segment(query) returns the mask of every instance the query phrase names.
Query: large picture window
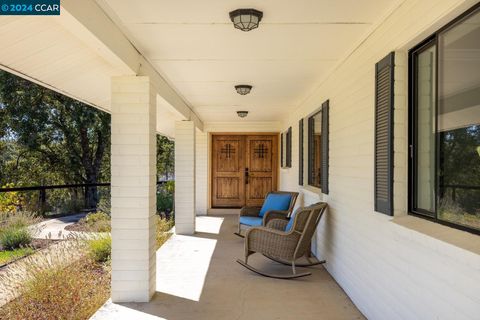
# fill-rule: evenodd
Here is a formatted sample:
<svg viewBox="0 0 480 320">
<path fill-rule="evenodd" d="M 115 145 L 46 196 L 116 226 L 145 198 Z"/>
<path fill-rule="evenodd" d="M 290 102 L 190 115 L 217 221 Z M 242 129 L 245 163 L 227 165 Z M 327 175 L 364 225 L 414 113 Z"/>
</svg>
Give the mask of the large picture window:
<svg viewBox="0 0 480 320">
<path fill-rule="evenodd" d="M 480 23 L 480 8 L 477 6 L 418 46 L 410 51 L 410 78 L 411 82 L 410 99 L 410 151 L 411 155 L 410 172 L 410 212 L 425 216 L 440 222 L 476 232 L 480 232 Z"/>
</svg>

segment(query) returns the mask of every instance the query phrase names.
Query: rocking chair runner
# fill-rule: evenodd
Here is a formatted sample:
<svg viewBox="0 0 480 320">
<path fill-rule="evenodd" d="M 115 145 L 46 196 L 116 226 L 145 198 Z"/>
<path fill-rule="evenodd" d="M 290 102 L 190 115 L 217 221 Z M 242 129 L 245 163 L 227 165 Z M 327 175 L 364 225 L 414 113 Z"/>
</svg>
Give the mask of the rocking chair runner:
<svg viewBox="0 0 480 320">
<path fill-rule="evenodd" d="M 266 194 L 265 201 L 262 207 L 243 207 L 240 212 L 239 219 L 238 230 L 235 234 L 241 237 L 244 237 L 241 233 L 242 225 L 249 227 L 265 226 L 266 224 L 265 218 L 268 215 L 271 219 L 275 217 L 277 218 L 286 219 L 292 211 L 299 193 L 297 192 L 277 191 L 273 191 Z"/>
<path fill-rule="evenodd" d="M 237 260 L 238 263 L 252 271 L 264 276 L 283 279 L 291 279 L 311 275 L 311 272 L 299 273 L 296 272 L 296 266 L 306 267 L 325 263 L 325 261 L 312 261 L 310 257 L 310 250 L 311 240 L 318 224 L 327 207 L 327 203 L 318 203 L 308 207 L 298 209 L 294 214 L 290 220 L 286 219 L 268 219 L 269 214 L 266 217 L 267 223 L 266 227 L 255 227 L 247 230 L 245 237 L 245 261 Z M 277 275 L 264 272 L 259 270 L 248 264 L 248 257 L 256 252 L 261 253 L 266 257 L 274 261 L 291 266 L 293 273 L 290 275 Z M 295 262 L 304 255 L 309 263 L 301 264 Z"/>
</svg>

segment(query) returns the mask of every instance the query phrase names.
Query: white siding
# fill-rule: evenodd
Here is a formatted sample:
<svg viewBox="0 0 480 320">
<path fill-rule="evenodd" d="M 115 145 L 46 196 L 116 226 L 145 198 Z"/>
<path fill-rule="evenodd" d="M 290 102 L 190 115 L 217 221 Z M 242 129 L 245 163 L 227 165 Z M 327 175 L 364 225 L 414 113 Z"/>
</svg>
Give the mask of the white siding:
<svg viewBox="0 0 480 320">
<path fill-rule="evenodd" d="M 196 211 L 196 215 L 207 215 L 208 180 L 208 172 L 207 168 L 208 158 L 208 134 L 199 130 L 196 130 L 196 197 L 196 201 L 195 205 Z"/>
<path fill-rule="evenodd" d="M 177 121 L 175 124 L 175 232 L 178 234 L 194 234 L 195 230 L 195 168 L 195 125 L 193 121 Z"/>
<path fill-rule="evenodd" d="M 112 301 L 117 302 L 148 302 L 155 291 L 155 228 L 154 217 L 156 210 L 156 131 L 156 96 L 148 77 L 127 76 L 112 78 L 112 137 L 111 157 L 112 235 Z"/>
<path fill-rule="evenodd" d="M 394 186 L 395 216 L 405 216 L 407 208 L 407 53 L 408 49 L 476 2 L 474 1 L 450 1 L 418 0 L 406 1 L 385 20 L 316 90 L 286 122 L 282 130 L 293 127 L 293 168 L 281 170 L 281 190 L 300 190 L 303 195 L 298 203 L 307 204 L 323 199 L 318 190 L 313 189 L 305 190 L 298 186 L 298 120 L 318 108 L 325 99 L 330 99 L 330 194 L 323 196 L 330 206 L 329 210 L 320 225 L 314 247 L 316 255 L 327 260 L 326 268 L 347 293 L 362 312 L 370 319 L 480 319 L 480 255 L 465 250 L 393 222 L 391 217 L 374 212 L 373 194 L 374 176 L 374 65 L 391 51 L 396 51 L 395 84 L 395 178 Z M 429 222 L 438 233 L 445 233 L 447 228 Z M 462 231 L 453 231 L 460 237 L 469 237 Z M 409 217 L 414 225 L 417 218 Z"/>
</svg>

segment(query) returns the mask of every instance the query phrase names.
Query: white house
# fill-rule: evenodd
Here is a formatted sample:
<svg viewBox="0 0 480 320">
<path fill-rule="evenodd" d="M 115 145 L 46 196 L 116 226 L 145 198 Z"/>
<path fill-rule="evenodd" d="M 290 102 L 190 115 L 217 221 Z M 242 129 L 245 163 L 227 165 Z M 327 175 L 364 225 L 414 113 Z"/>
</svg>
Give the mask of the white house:
<svg viewBox="0 0 480 320">
<path fill-rule="evenodd" d="M 159 132 L 175 139 L 175 226 L 177 235 L 194 235 L 196 215 L 227 214 L 244 205 L 261 205 L 265 192 L 276 189 L 300 192 L 298 207 L 325 200 L 330 209 L 319 225 L 312 247 L 313 254 L 327 260 L 325 268 L 365 317 L 372 319 L 480 319 L 480 56 L 480 4 L 473 0 L 298 0 L 236 1 L 94 0 L 61 0 L 61 16 L 0 16 L 0 67 L 112 114 L 112 302 L 148 302 L 156 291 L 156 257 L 154 248 L 155 180 L 155 135 Z M 253 8 L 264 13 L 257 28 L 246 33 L 234 28 L 228 13 L 239 8 Z M 237 94 L 235 85 L 252 85 L 249 95 Z M 239 117 L 237 111 L 248 111 L 247 117 Z"/>
</svg>

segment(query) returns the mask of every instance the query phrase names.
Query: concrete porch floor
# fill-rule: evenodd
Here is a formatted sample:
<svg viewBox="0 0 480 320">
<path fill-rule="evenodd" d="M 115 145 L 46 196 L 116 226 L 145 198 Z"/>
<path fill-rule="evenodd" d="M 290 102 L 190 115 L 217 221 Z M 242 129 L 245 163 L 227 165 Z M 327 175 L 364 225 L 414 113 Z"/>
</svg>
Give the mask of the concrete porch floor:
<svg viewBox="0 0 480 320">
<path fill-rule="evenodd" d="M 108 302 L 91 318 L 95 320 L 124 319 L 166 319 L 170 320 L 205 319 L 303 319 L 365 319 L 344 292 L 322 266 L 311 267 L 312 276 L 293 280 L 280 280 L 262 277 L 253 273 L 236 263 L 236 258 L 243 258 L 243 240 L 232 233 L 236 230 L 236 215 L 197 217 L 196 236 L 185 236 L 175 235 L 157 251 L 157 292 L 150 303 L 137 303 L 115 304 Z M 278 272 L 288 272 L 290 268 L 270 261 L 257 254 L 251 257 L 252 265 Z"/>
</svg>

